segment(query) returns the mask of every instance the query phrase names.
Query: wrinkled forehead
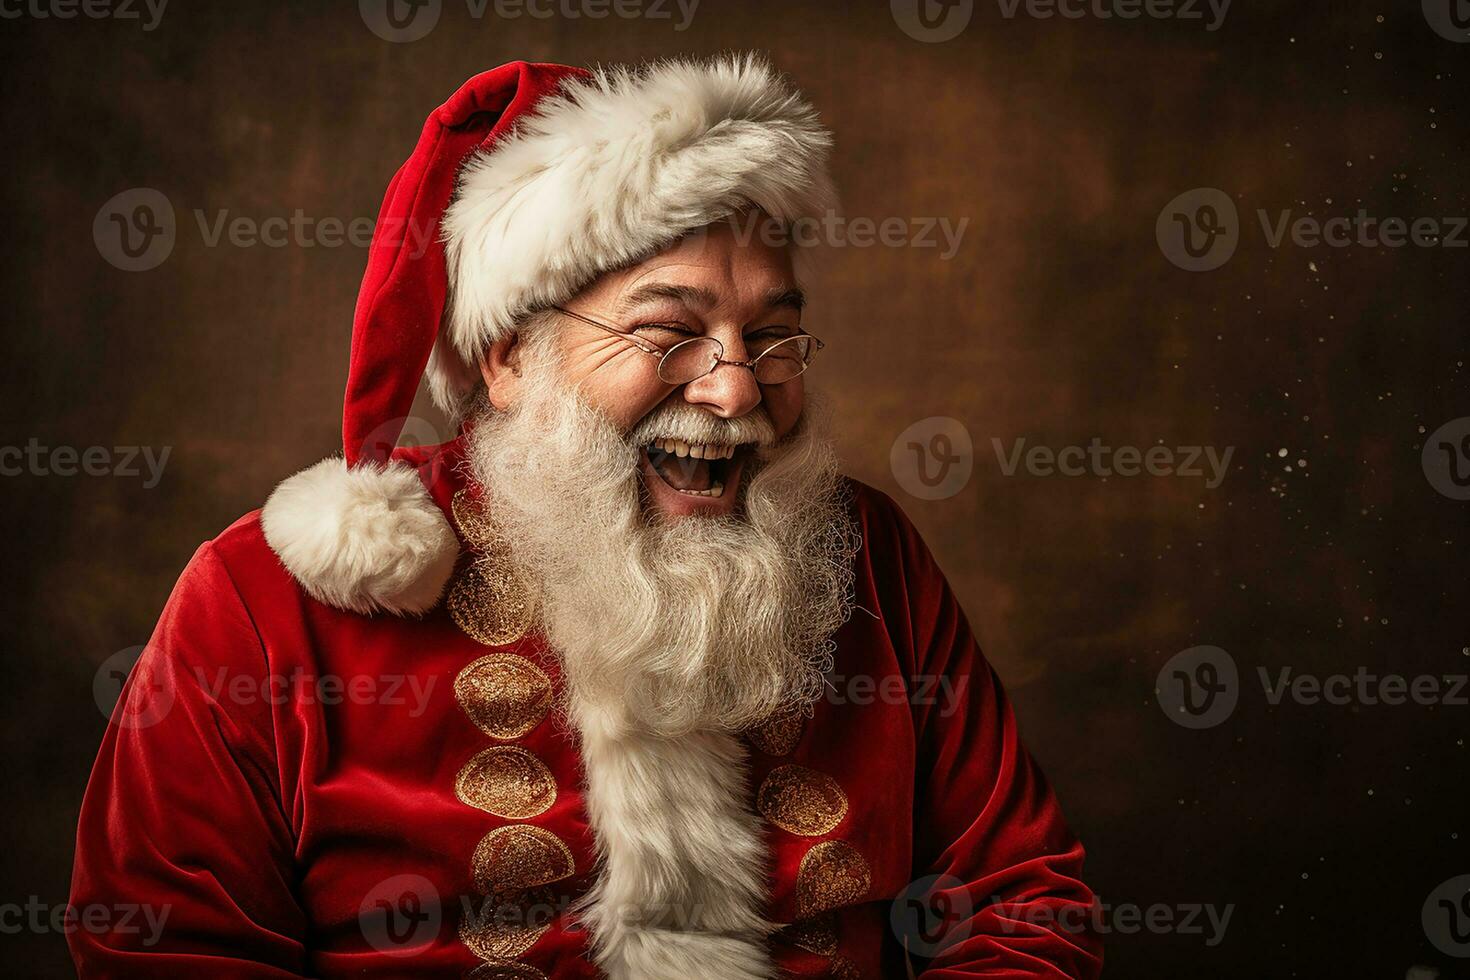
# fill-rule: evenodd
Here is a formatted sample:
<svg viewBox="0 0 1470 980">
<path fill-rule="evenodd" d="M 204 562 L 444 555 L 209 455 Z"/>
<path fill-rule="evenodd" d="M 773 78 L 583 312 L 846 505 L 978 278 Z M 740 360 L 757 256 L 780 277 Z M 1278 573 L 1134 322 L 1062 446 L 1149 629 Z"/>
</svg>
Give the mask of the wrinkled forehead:
<svg viewBox="0 0 1470 980">
<path fill-rule="evenodd" d="M 598 276 L 581 290 L 577 297 L 612 312 L 624 313 L 650 306 L 677 306 L 698 313 L 733 313 L 747 310 L 783 307 L 799 312 L 805 300 L 797 276 L 793 245 L 772 233 L 761 233 L 761 226 L 773 221 L 762 213 L 754 210 L 702 226 L 637 261 Z"/>
</svg>

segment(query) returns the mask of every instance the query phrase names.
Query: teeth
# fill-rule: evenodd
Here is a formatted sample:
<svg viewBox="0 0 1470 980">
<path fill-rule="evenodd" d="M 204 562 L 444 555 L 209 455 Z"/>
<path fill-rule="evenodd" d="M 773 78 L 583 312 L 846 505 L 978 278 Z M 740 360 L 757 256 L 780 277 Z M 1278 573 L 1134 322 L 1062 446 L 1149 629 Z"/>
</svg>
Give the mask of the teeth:
<svg viewBox="0 0 1470 980">
<path fill-rule="evenodd" d="M 707 490 L 698 491 L 686 490 L 679 490 L 676 492 L 691 496 L 696 496 L 717 498 L 722 496 L 724 484 L 720 483 L 715 483 Z"/>
<path fill-rule="evenodd" d="M 662 452 L 682 458 L 711 459 L 729 459 L 733 457 L 736 447 L 729 445 L 691 444 L 679 439 L 661 438 L 653 441 L 651 445 Z"/>
</svg>

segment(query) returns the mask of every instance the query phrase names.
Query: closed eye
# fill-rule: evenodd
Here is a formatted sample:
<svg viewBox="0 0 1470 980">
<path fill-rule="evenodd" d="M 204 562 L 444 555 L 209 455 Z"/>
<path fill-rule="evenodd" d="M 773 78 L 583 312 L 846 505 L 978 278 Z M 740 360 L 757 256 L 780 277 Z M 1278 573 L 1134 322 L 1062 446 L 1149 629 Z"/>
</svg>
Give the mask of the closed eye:
<svg viewBox="0 0 1470 980">
<path fill-rule="evenodd" d="M 631 331 L 641 336 L 653 335 L 649 338 L 656 340 L 660 337 L 682 340 L 696 335 L 695 331 L 686 325 L 677 322 L 642 323 Z"/>
<path fill-rule="evenodd" d="M 779 341 L 796 335 L 800 332 L 800 328 L 783 325 L 775 325 L 764 327 L 746 335 L 745 339 L 748 344 L 752 343 L 767 346 Z"/>
</svg>

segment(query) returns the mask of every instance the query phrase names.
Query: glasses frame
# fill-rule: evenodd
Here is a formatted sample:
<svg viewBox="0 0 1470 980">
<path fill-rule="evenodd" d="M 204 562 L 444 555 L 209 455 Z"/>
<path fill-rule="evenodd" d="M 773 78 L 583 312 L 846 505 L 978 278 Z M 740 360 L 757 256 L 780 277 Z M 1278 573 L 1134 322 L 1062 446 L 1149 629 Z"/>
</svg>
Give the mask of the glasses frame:
<svg viewBox="0 0 1470 980">
<path fill-rule="evenodd" d="M 553 305 L 549 307 L 569 317 L 627 341 L 640 351 L 659 358 L 657 372 L 660 380 L 667 384 L 681 385 L 691 383 L 712 373 L 722 364 L 748 368 L 755 374 L 755 364 L 780 345 L 801 338 L 808 338 L 816 345 L 803 360 L 801 370 L 791 377 L 779 382 L 761 382 L 756 378 L 758 384 L 785 384 L 804 374 L 816 354 L 825 347 L 825 343 L 814 335 L 804 332 L 797 333 L 779 340 L 753 359 L 744 360 L 724 358 L 725 350 L 723 343 L 717 338 L 706 336 L 693 337 L 675 344 L 667 349 L 646 339 L 560 306 Z M 681 347 L 693 343 L 705 343 L 714 342 L 718 351 L 717 357 L 705 373 L 683 382 L 671 382 L 664 378 L 663 367 L 669 357 Z"/>
</svg>

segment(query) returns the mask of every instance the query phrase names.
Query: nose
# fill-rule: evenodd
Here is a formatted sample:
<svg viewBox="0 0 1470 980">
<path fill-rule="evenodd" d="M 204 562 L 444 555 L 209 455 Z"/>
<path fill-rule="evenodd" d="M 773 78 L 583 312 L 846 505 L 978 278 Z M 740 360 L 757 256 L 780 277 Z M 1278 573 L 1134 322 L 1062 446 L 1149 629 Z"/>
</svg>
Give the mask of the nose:
<svg viewBox="0 0 1470 980">
<path fill-rule="evenodd" d="M 722 362 L 710 373 L 685 385 L 683 396 L 688 403 L 701 406 L 722 418 L 736 418 L 746 415 L 760 403 L 762 398 L 760 389 L 750 368 Z"/>
</svg>

